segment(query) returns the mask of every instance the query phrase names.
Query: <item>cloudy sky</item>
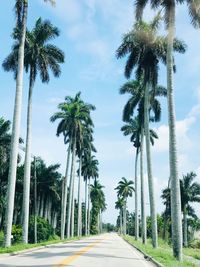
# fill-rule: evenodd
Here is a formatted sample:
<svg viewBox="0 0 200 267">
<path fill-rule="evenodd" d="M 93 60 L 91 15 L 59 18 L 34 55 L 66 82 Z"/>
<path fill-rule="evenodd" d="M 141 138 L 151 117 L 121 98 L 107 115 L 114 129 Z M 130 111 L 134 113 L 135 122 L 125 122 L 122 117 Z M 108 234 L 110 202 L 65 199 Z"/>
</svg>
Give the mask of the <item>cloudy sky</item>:
<svg viewBox="0 0 200 267">
<path fill-rule="evenodd" d="M 83 99 L 95 105 L 97 109 L 93 114 L 95 126 L 95 142 L 98 152 L 97 157 L 100 164 L 100 182 L 105 185 L 106 200 L 108 205 L 104 217 L 105 221 L 114 223 L 118 212 L 114 210 L 114 203 L 116 199 L 114 188 L 122 175 L 130 179 L 134 179 L 134 150 L 128 139 L 124 137 L 120 131 L 122 124 L 122 110 L 128 96 L 119 96 L 119 87 L 126 81 L 123 74 L 125 60 L 117 60 L 114 53 L 120 44 L 123 33 L 127 32 L 132 26 L 134 22 L 134 9 L 132 0 L 57 0 L 57 4 L 54 8 L 40 0 L 29 1 L 28 26 L 30 30 L 38 18 L 48 19 L 61 30 L 61 36 L 54 42 L 66 53 L 66 61 L 62 68 L 62 75 L 59 80 L 52 77 L 48 85 L 42 84 L 38 78 L 34 89 L 33 118 L 33 143 L 32 150 L 33 154 L 40 156 L 49 164 L 61 162 L 60 172 L 64 173 L 66 157 L 66 148 L 63 143 L 63 139 L 55 137 L 56 125 L 49 122 L 49 118 L 56 110 L 58 103 L 62 101 L 66 95 L 75 95 L 78 91 L 82 92 Z M 177 10 L 177 36 L 185 41 L 188 47 L 186 55 L 176 55 L 177 72 L 175 78 L 175 86 L 179 172 L 180 177 L 190 171 L 196 171 L 198 175 L 197 179 L 200 183 L 200 105 L 200 57 L 198 52 L 200 45 L 200 30 L 194 30 L 190 24 L 187 12 L 186 6 L 180 6 Z M 157 130 L 159 138 L 152 151 L 156 198 L 158 213 L 164 209 L 159 198 L 162 190 L 166 186 L 169 175 L 167 109 L 166 100 L 161 100 L 163 112 L 161 123 L 150 126 Z M 12 43 L 11 33 L 14 25 L 13 0 L 7 0 L 2 4 L 0 12 L 0 63 L 7 56 L 10 51 Z M 11 73 L 5 73 L 0 67 L 0 116 L 12 120 L 15 90 L 15 84 Z M 24 76 L 24 84 L 21 132 L 21 136 L 25 139 L 26 111 L 28 84 L 27 75 Z M 166 86 L 166 69 L 161 65 L 160 72 L 160 84 Z M 148 7 L 145 13 L 147 21 L 153 16 Z M 134 200 L 132 197 L 128 204 L 130 210 L 134 210 Z M 146 204 L 149 210 L 148 198 Z M 200 210 L 196 205 L 199 215 Z"/>
</svg>

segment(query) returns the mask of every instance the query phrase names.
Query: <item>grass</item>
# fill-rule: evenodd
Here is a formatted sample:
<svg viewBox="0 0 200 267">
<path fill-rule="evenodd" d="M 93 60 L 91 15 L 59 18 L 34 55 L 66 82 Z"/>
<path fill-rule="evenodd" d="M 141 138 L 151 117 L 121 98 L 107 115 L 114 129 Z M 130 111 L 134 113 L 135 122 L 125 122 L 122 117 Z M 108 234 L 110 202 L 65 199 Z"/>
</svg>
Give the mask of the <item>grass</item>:
<svg viewBox="0 0 200 267">
<path fill-rule="evenodd" d="M 66 239 L 62 241 L 60 239 L 56 239 L 55 241 L 55 239 L 39 243 L 35 244 L 25 244 L 19 243 L 21 244 L 12 245 L 11 247 L 3 248 L 5 247 L 0 247 L 0 254 L 5 253 L 12 253 L 21 251 L 27 249 L 34 248 L 42 246 L 46 246 L 51 244 L 55 244 L 63 242 L 63 243 L 68 242 L 75 240 L 79 240 L 81 238 L 75 237 L 74 238 Z"/>
<path fill-rule="evenodd" d="M 147 254 L 152 257 L 158 262 L 164 266 L 167 267 L 195 267 L 196 265 L 192 263 L 187 260 L 183 260 L 183 262 L 179 262 L 174 258 L 172 254 L 172 250 L 169 245 L 164 242 L 161 240 L 159 240 L 159 248 L 157 249 L 153 249 L 151 243 L 151 242 L 149 239 L 146 245 L 144 245 L 139 241 L 135 241 L 134 237 L 128 236 L 124 236 L 123 238 L 129 243 L 133 245 L 138 248 L 146 254 Z"/>
<path fill-rule="evenodd" d="M 198 260 L 200 260 L 200 249 L 196 248 L 184 248 L 183 251 L 185 255 L 190 256 Z"/>
</svg>

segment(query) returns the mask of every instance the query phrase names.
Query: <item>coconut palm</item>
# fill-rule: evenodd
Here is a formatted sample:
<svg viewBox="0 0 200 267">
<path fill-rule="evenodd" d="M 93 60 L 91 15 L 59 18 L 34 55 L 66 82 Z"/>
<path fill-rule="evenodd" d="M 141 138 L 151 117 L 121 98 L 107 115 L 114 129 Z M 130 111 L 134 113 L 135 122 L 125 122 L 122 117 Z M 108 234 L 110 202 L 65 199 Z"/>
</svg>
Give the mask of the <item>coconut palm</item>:
<svg viewBox="0 0 200 267">
<path fill-rule="evenodd" d="M 127 210 L 126 209 L 127 201 L 128 197 L 132 197 L 132 194 L 135 190 L 132 185 L 134 184 L 134 182 L 130 180 L 129 182 L 125 177 L 122 177 L 118 184 L 118 186 L 114 189 L 117 190 L 117 195 L 118 197 L 122 197 L 124 201 L 123 212 L 123 234 L 126 234 L 126 214 Z"/>
<path fill-rule="evenodd" d="M 180 260 L 182 259 L 182 241 L 181 206 L 179 180 L 178 175 L 176 139 L 175 120 L 174 88 L 173 87 L 173 47 L 175 32 L 175 10 L 177 5 L 180 4 L 186 3 L 188 7 L 189 15 L 191 19 L 191 23 L 195 28 L 200 27 L 200 2 L 197 0 L 192 1 L 190 0 L 173 0 L 169 1 L 157 0 L 135 0 L 136 10 L 136 18 L 141 19 L 143 11 L 147 3 L 150 2 L 153 9 L 163 8 L 164 12 L 164 16 L 167 29 L 168 33 L 167 40 L 167 79 L 168 101 L 168 109 L 169 131 L 169 150 L 170 166 L 171 188 L 171 200 L 173 204 L 172 207 L 172 231 L 173 249 L 173 253 L 176 258 Z"/>
<path fill-rule="evenodd" d="M 40 17 L 36 22 L 35 26 L 31 32 L 27 30 L 26 34 L 25 53 L 24 60 L 24 64 L 26 72 L 29 72 L 29 93 L 28 97 L 27 120 L 26 147 L 25 156 L 24 183 L 23 210 L 23 242 L 26 243 L 28 242 L 28 232 L 29 210 L 29 201 L 28 201 L 30 193 L 30 180 L 31 158 L 31 140 L 32 118 L 32 97 L 34 85 L 36 80 L 37 74 L 40 74 L 43 83 L 48 83 L 50 78 L 49 74 L 49 70 L 52 70 L 52 72 L 55 77 L 59 77 L 61 73 L 60 66 L 59 64 L 64 62 L 64 53 L 57 47 L 55 45 L 49 44 L 49 41 L 59 36 L 59 32 L 58 28 L 53 26 L 49 21 L 43 21 Z M 16 37 L 17 39 L 9 56 L 4 60 L 3 64 L 4 70 L 9 71 L 14 71 L 14 75 L 16 75 L 17 71 L 19 43 L 20 40 Z"/>
<path fill-rule="evenodd" d="M 72 152 L 71 169 L 69 191 L 68 213 L 67 220 L 67 237 L 71 236 L 70 235 L 70 223 L 72 218 L 73 191 L 74 185 L 75 163 L 75 159 L 77 147 L 77 141 L 81 136 L 83 129 L 86 125 L 93 125 L 90 115 L 90 111 L 96 108 L 92 105 L 85 103 L 81 100 L 81 94 L 79 91 L 74 98 L 69 96 L 65 98 L 65 102 L 58 105 L 60 112 L 55 113 L 51 118 L 52 123 L 59 118 L 61 120 L 58 126 L 57 132 L 58 136 L 61 132 L 64 136 L 64 140 L 70 142 L 70 148 Z M 66 212 L 67 192 L 67 180 L 65 180 L 65 189 L 64 193 L 63 202 L 64 207 L 62 209 L 63 226 L 62 228 L 64 234 L 65 220 L 64 212 Z"/>
<path fill-rule="evenodd" d="M 149 110 L 150 110 L 149 97 L 149 91 L 154 90 L 157 85 L 159 64 L 160 61 L 166 63 L 166 38 L 157 35 L 157 31 L 160 23 L 160 16 L 158 15 L 148 24 L 143 21 L 136 22 L 133 30 L 124 36 L 121 46 L 117 49 L 117 57 L 120 58 L 129 55 L 125 68 L 125 75 L 128 79 L 130 77 L 133 69 L 137 69 L 135 71 L 137 79 L 141 79 L 142 76 L 144 82 L 143 85 L 145 89 L 144 96 L 144 124 L 146 144 L 147 165 L 149 185 L 150 209 L 151 213 L 152 227 L 152 243 L 154 248 L 158 247 L 157 238 L 157 219 L 156 215 L 155 204 L 154 183 L 152 173 L 151 155 L 150 148 L 149 121 L 150 117 Z M 181 52 L 185 51 L 184 46 L 177 39 L 174 43 L 174 50 Z"/>
<path fill-rule="evenodd" d="M 180 181 L 181 196 L 181 200 L 183 216 L 183 243 L 186 248 L 188 245 L 188 213 L 190 212 L 191 215 L 192 208 L 189 203 L 200 202 L 200 184 L 196 182 L 194 182 L 196 175 L 194 172 L 191 172 L 187 174 L 183 176 L 183 177 Z"/>
<path fill-rule="evenodd" d="M 21 115 L 22 92 L 23 86 L 23 81 L 24 59 L 24 51 L 26 31 L 27 18 L 28 6 L 28 0 L 15 0 L 15 11 L 17 18 L 17 23 L 16 23 L 20 30 L 18 57 L 18 65 L 16 81 L 16 89 L 14 109 L 13 116 L 13 123 L 12 130 L 11 145 L 9 166 L 8 183 L 6 213 L 5 243 L 4 243 L 7 248 L 11 245 L 11 233 L 13 216 L 14 198 L 15 194 L 16 174 L 17 166 L 18 148 L 20 127 Z M 48 0 L 51 2 L 53 3 L 53 0 Z"/>
</svg>

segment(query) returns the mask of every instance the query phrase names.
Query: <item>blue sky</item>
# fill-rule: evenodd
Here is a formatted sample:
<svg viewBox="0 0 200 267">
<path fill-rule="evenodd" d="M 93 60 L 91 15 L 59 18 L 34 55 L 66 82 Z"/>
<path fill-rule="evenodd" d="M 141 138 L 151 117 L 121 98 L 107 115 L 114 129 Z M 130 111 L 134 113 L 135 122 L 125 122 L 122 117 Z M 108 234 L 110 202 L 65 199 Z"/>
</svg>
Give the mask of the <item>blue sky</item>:
<svg viewBox="0 0 200 267">
<path fill-rule="evenodd" d="M 33 138 L 32 153 L 42 157 L 48 164 L 57 162 L 61 163 L 60 171 L 64 173 L 66 157 L 66 148 L 63 144 L 63 139 L 55 137 L 56 125 L 49 122 L 49 118 L 56 110 L 58 103 L 62 101 L 66 95 L 73 95 L 80 90 L 84 99 L 97 107 L 93 115 L 95 126 L 95 142 L 98 152 L 97 157 L 100 164 L 100 180 L 105 186 L 106 197 L 108 206 L 104 216 L 105 221 L 115 222 L 117 213 L 114 209 L 114 203 L 116 199 L 116 194 L 113 189 L 122 176 L 132 179 L 134 178 L 134 150 L 128 139 L 124 137 L 120 131 L 122 125 L 121 116 L 123 107 L 128 97 L 119 95 L 119 87 L 126 81 L 123 75 L 124 60 L 116 60 L 115 52 L 120 43 L 122 34 L 128 31 L 134 22 L 134 16 L 133 1 L 127 0 L 57 0 L 57 4 L 54 8 L 40 0 L 29 1 L 28 25 L 29 29 L 33 26 L 37 18 L 50 19 L 52 23 L 60 29 L 62 35 L 54 42 L 66 53 L 66 61 L 62 68 L 62 74 L 59 80 L 52 77 L 48 85 L 42 84 L 38 78 L 34 89 L 33 108 Z M 198 53 L 200 45 L 200 31 L 192 28 L 187 13 L 186 6 L 179 6 L 177 10 L 177 36 L 185 41 L 188 46 L 186 55 L 176 55 L 177 72 L 175 76 L 175 87 L 177 126 L 179 172 L 180 176 L 190 171 L 196 171 L 200 183 L 200 139 L 199 135 L 200 129 L 199 123 L 200 105 L 200 61 Z M 163 208 L 159 199 L 162 188 L 166 187 L 169 174 L 168 161 L 168 142 L 167 109 L 166 100 L 162 100 L 163 115 L 161 123 L 150 126 L 157 130 L 159 138 L 152 151 L 157 208 L 159 213 Z M 0 63 L 7 56 L 10 51 L 12 43 L 11 34 L 14 25 L 13 0 L 6 0 L 2 6 L 0 12 L 0 25 L 2 25 L 0 32 Z M 1 103 L 0 110 L 0 115 L 12 120 L 15 89 L 15 84 L 11 73 L 5 73 L 0 67 L 0 99 Z M 26 112 L 28 78 L 26 74 L 24 80 L 23 103 L 21 129 L 21 136 L 25 138 Z M 166 69 L 161 65 L 160 74 L 160 83 L 166 87 Z M 148 7 L 144 16 L 148 21 L 153 14 Z M 128 205 L 130 210 L 134 210 L 134 199 L 130 199 Z M 196 207 L 200 215 L 199 205 Z M 150 208 L 146 199 L 147 209 Z"/>
</svg>

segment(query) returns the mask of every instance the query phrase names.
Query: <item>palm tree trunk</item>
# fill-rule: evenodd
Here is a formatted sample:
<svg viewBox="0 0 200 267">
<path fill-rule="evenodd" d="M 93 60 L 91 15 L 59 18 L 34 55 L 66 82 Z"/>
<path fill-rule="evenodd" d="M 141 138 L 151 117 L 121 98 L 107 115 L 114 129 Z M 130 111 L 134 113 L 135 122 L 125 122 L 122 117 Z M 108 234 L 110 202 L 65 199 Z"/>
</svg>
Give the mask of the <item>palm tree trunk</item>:
<svg viewBox="0 0 200 267">
<path fill-rule="evenodd" d="M 126 200 L 123 208 L 123 234 L 126 235 Z"/>
<path fill-rule="evenodd" d="M 24 166 L 24 171 L 23 192 L 23 218 L 22 233 L 22 237 L 23 243 L 27 244 L 28 242 L 28 235 L 29 215 L 29 208 L 30 188 L 31 167 L 31 142 L 32 122 L 32 98 L 34 82 L 34 71 L 32 67 L 31 68 L 30 72 L 29 91 L 28 99 L 27 116 L 27 120 L 26 141 L 25 159 Z"/>
<path fill-rule="evenodd" d="M 71 146 L 71 142 L 70 142 L 68 147 L 67 158 L 66 168 L 65 175 L 63 182 L 63 191 L 61 207 L 61 240 L 65 239 L 64 238 L 65 229 L 66 221 L 66 216 L 67 200 L 67 195 L 68 187 L 67 189 L 68 177 L 68 173 L 70 160 Z"/>
<path fill-rule="evenodd" d="M 40 217 L 43 217 L 44 213 L 44 195 L 42 195 L 41 198 L 41 204 L 40 213 Z"/>
<path fill-rule="evenodd" d="M 183 230 L 184 228 L 183 235 L 183 241 L 184 247 L 188 247 L 188 232 L 187 217 L 187 207 L 185 204 L 183 211 Z"/>
<path fill-rule="evenodd" d="M 88 235 L 90 235 L 90 179 L 89 177 L 88 188 L 88 226 L 87 227 Z"/>
<path fill-rule="evenodd" d="M 137 147 L 136 151 L 135 162 L 135 240 L 138 240 L 139 236 L 139 225 L 138 210 L 138 182 L 137 167 L 138 157 L 139 151 Z"/>
<path fill-rule="evenodd" d="M 74 195 L 75 179 L 75 166 L 73 169 L 73 183 L 72 198 L 72 207 L 71 222 L 71 237 L 74 237 L 74 223 L 75 207 L 75 200 Z"/>
<path fill-rule="evenodd" d="M 149 123 L 149 88 L 147 84 L 145 87 L 145 99 L 144 108 L 145 126 L 146 146 L 147 165 L 148 175 L 149 192 L 150 206 L 151 221 L 152 229 L 152 244 L 154 248 L 157 248 L 158 247 L 157 228 L 157 217 L 155 203 L 154 181 L 153 179 L 152 170 L 151 156 L 150 143 Z"/>
<path fill-rule="evenodd" d="M 147 235 L 146 224 L 146 217 L 145 200 L 144 182 L 143 165 L 143 154 L 144 136 L 144 131 L 142 127 L 141 132 L 141 138 L 140 155 L 140 168 L 141 186 L 141 211 L 142 229 L 142 240 L 143 244 L 146 244 Z"/>
<path fill-rule="evenodd" d="M 173 46 L 175 30 L 175 5 L 174 0 L 170 7 L 169 14 L 168 34 L 167 57 L 167 88 L 168 110 L 169 132 L 169 154 L 170 168 L 171 190 L 171 209 L 172 229 L 172 233 L 173 253 L 176 258 L 181 261 L 182 259 L 182 232 L 181 209 L 180 186 L 179 182 L 178 173 L 177 153 L 176 142 L 175 108 L 174 99 L 173 76 Z"/>
<path fill-rule="evenodd" d="M 74 172 L 75 164 L 75 158 L 76 142 L 76 136 L 73 141 L 72 157 L 71 168 L 70 180 L 69 193 L 69 203 L 68 207 L 67 222 L 67 238 L 71 237 L 70 236 L 70 225 L 72 213 L 72 200 L 73 190 L 73 186 L 74 180 L 73 182 L 74 177 L 73 172 Z"/>
<path fill-rule="evenodd" d="M 88 216 L 87 211 L 87 195 L 88 197 L 87 190 L 88 187 L 87 182 L 87 178 L 85 178 L 85 235 L 87 235 L 87 222 L 88 218 L 87 214 Z"/>
<path fill-rule="evenodd" d="M 122 209 L 120 209 L 120 234 L 122 234 L 122 219 L 123 213 Z"/>
<path fill-rule="evenodd" d="M 79 163 L 79 174 L 78 189 L 78 219 L 77 228 L 77 232 L 78 238 L 81 234 L 81 216 L 82 218 L 81 211 L 81 176 L 82 160 L 82 156 L 80 156 Z"/>
<path fill-rule="evenodd" d="M 103 227 L 102 216 L 102 211 L 101 209 L 100 216 L 100 233 L 104 232 L 103 231 Z"/>
<path fill-rule="evenodd" d="M 6 206 L 5 227 L 5 240 L 4 244 L 6 248 L 11 246 L 11 235 L 13 215 L 14 203 L 15 191 L 16 181 L 17 161 L 18 155 L 19 135 L 20 131 L 21 113 L 21 104 L 22 100 L 23 82 L 24 60 L 24 51 L 26 31 L 27 18 L 28 6 L 28 0 L 24 0 L 23 3 L 24 5 L 23 10 L 22 23 L 20 43 L 19 47 L 18 56 L 18 67 L 16 85 L 16 89 L 15 102 L 13 118 L 12 134 L 11 141 L 10 160 L 9 164 L 8 185 Z"/>
<path fill-rule="evenodd" d="M 48 218 L 48 204 L 49 198 L 47 195 L 46 201 L 43 203 L 45 203 L 44 208 L 44 219 L 47 220 Z"/>
</svg>

